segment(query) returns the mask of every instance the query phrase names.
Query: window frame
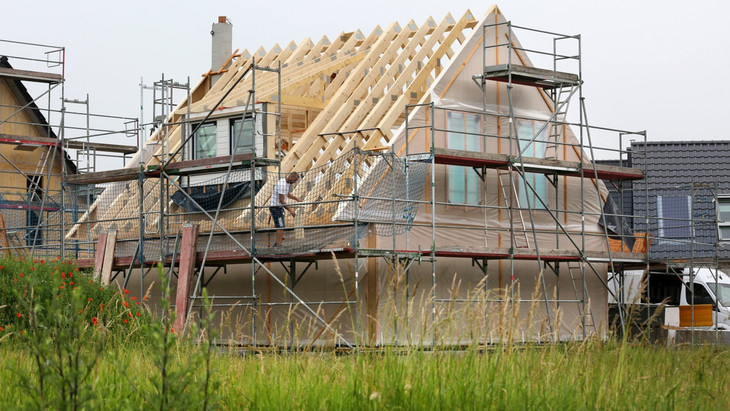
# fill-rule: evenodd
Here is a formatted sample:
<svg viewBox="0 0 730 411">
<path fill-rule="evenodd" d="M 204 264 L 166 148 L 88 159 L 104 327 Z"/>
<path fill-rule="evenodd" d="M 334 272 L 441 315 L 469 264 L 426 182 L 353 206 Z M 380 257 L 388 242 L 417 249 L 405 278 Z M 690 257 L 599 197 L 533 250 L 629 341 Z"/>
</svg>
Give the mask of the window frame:
<svg viewBox="0 0 730 411">
<path fill-rule="evenodd" d="M 229 119 L 228 129 L 229 131 L 229 154 L 240 154 L 253 153 L 256 147 L 257 139 L 256 127 L 253 116 L 248 115 L 244 117 L 234 117 Z M 244 124 L 248 123 L 251 127 L 249 137 L 250 135 L 250 149 L 247 151 L 237 152 L 239 148 L 246 147 L 239 144 L 238 146 L 234 146 L 235 128 L 237 122 Z M 248 133 L 244 126 L 241 135 L 242 137 Z"/>
<path fill-rule="evenodd" d="M 197 123 L 193 125 L 193 130 L 195 130 L 192 147 L 193 147 L 191 155 L 192 159 L 196 159 L 213 158 L 218 156 L 218 130 L 217 121 L 210 121 L 203 123 Z M 213 138 L 213 143 L 214 155 L 201 157 L 199 147 L 200 137 L 199 132 L 203 129 L 207 128 L 208 126 L 212 126 L 215 131 L 212 136 Z"/>
<path fill-rule="evenodd" d="M 476 152 L 482 152 L 483 148 L 482 139 L 482 123 L 480 114 L 451 110 L 445 110 L 446 136 L 445 147 L 451 149 Z M 471 167 L 452 165 L 447 165 L 446 192 L 446 202 L 456 206 L 469 206 L 484 205 L 484 184 L 482 180 Z M 453 117 L 461 121 L 461 129 L 452 130 L 451 123 Z M 458 184 L 463 186 L 463 190 L 459 191 L 453 190 L 458 176 L 464 180 Z M 468 130 L 469 119 L 475 120 L 476 130 Z M 456 142 L 462 137 L 461 144 Z M 455 198 L 458 194 L 459 198 Z"/>
<path fill-rule="evenodd" d="M 544 127 L 545 122 L 527 119 L 517 119 L 517 131 L 518 149 L 521 153 L 525 147 L 530 147 L 522 153 L 522 157 L 544 158 L 546 157 L 548 137 L 547 132 L 547 127 Z M 525 176 L 532 187 L 532 190 L 526 185 L 522 178 L 518 174 L 516 183 L 518 190 L 518 200 L 521 208 L 527 208 L 528 199 L 531 210 L 547 210 L 549 203 L 549 193 L 547 177 L 542 173 L 525 173 Z M 529 139 L 522 136 L 522 124 L 530 124 L 532 132 Z M 538 134 L 535 133 L 542 128 L 542 132 Z"/>
<path fill-rule="evenodd" d="M 730 194 L 724 194 L 722 195 L 718 195 L 717 198 L 716 212 L 718 228 L 717 234 L 719 242 L 730 241 Z M 721 207 L 725 203 L 728 207 L 728 218 L 726 219 L 723 218 Z M 728 237 L 723 237 L 723 229 L 726 229 L 728 233 Z"/>
<path fill-rule="evenodd" d="M 657 213 L 657 226 L 658 240 L 668 240 L 668 244 L 673 239 L 690 239 L 694 237 L 692 222 L 692 200 L 691 196 L 681 195 L 683 196 L 660 195 L 656 195 Z M 664 210 L 665 199 L 686 199 L 680 203 L 686 205 L 686 226 L 680 225 L 676 225 L 685 220 L 684 217 L 665 216 L 665 208 Z M 679 230 L 683 233 L 676 234 Z M 668 223 L 671 226 L 665 227 Z M 682 231 L 686 230 L 686 234 Z"/>
</svg>

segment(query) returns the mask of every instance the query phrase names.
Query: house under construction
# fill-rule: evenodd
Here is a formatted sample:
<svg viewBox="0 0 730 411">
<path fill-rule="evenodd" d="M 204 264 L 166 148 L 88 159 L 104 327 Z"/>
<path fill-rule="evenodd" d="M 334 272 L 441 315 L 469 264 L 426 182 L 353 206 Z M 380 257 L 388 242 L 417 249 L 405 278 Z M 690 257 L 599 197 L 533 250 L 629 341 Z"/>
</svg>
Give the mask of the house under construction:
<svg viewBox="0 0 730 411">
<path fill-rule="evenodd" d="M 630 233 L 604 182 L 643 179 L 643 170 L 593 162 L 599 157 L 626 158 L 622 149 L 629 138 L 645 140 L 645 133 L 589 127 L 582 92 L 581 37 L 514 26 L 493 5 L 482 18 L 468 11 L 461 16 L 377 27 L 369 33 L 356 31 L 249 52 L 230 49 L 232 25 L 223 17 L 213 27 L 213 67 L 196 86 L 184 88 L 182 99 L 173 106 L 169 98 L 180 85 L 165 81 L 155 131 L 122 169 L 62 174 L 69 191 L 94 194 L 64 230 L 63 253 L 94 269 L 104 282 L 114 281 L 140 295 L 159 280 L 155 268 L 160 264 L 175 290 L 178 321 L 193 320 L 204 286 L 221 314 L 223 337 L 234 343 L 257 345 L 457 344 L 498 342 L 505 339 L 560 340 L 605 336 L 609 329 L 607 276 L 626 267 L 646 267 L 646 238 Z M 294 171 L 300 177 L 291 194 L 302 202 L 290 202 L 296 213 L 286 215 L 283 244 L 278 245 L 269 206 L 275 184 Z M 519 43 L 520 34 L 547 39 L 548 48 L 535 48 Z"/>
</svg>

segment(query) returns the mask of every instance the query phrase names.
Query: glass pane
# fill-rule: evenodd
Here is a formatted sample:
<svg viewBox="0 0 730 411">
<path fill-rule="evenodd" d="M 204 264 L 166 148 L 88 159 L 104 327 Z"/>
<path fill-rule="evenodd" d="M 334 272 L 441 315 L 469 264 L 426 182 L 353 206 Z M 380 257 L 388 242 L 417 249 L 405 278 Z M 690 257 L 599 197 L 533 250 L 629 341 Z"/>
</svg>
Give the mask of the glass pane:
<svg viewBox="0 0 730 411">
<path fill-rule="evenodd" d="M 718 203 L 719 219 L 726 222 L 730 222 L 730 198 L 719 198 Z"/>
<path fill-rule="evenodd" d="M 448 166 L 448 201 L 452 203 L 463 204 L 466 202 L 465 185 L 465 173 L 464 175 L 465 168 L 458 166 Z"/>
<path fill-rule="evenodd" d="M 466 132 L 470 134 L 465 134 L 466 140 L 466 150 L 471 151 L 481 151 L 480 146 L 481 136 L 479 136 L 480 130 L 479 116 L 475 115 L 467 115 L 466 120 Z"/>
<path fill-rule="evenodd" d="M 480 204 L 481 185 L 482 181 L 473 169 L 465 168 L 465 170 L 467 173 L 467 183 L 466 204 Z"/>
<path fill-rule="evenodd" d="M 691 197 L 687 196 L 661 196 L 657 204 L 660 209 L 659 218 L 660 216 L 659 224 L 662 229 L 662 236 L 669 238 L 687 238 L 691 235 L 690 206 Z"/>
<path fill-rule="evenodd" d="M 447 140 L 447 147 L 451 149 L 461 150 L 465 150 L 464 131 L 464 116 L 460 113 L 447 112 L 447 129 L 449 130 Z"/>
<path fill-rule="evenodd" d="M 217 156 L 216 143 L 216 123 L 211 123 L 209 124 L 205 124 L 199 127 L 195 134 L 195 158 L 208 158 Z"/>
<path fill-rule="evenodd" d="M 720 226 L 719 229 L 720 240 L 730 240 L 730 226 Z"/>
<path fill-rule="evenodd" d="M 233 121 L 231 131 L 231 147 L 235 147 L 234 154 L 249 153 L 253 151 L 254 131 L 253 122 L 251 118 L 247 118 L 243 123 L 243 127 L 241 127 L 241 120 L 239 119 Z"/>
<path fill-rule="evenodd" d="M 530 121 L 518 121 L 518 138 L 520 151 L 522 152 L 522 156 L 527 157 L 535 157 L 535 146 L 531 141 L 534 136 L 533 131 L 533 123 Z"/>
</svg>

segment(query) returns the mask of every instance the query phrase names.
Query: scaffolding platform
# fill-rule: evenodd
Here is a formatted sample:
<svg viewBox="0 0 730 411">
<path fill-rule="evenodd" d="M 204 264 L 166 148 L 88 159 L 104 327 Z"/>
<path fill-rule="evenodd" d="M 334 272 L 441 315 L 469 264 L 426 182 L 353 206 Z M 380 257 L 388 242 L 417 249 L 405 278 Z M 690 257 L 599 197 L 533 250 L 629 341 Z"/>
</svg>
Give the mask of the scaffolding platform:
<svg viewBox="0 0 730 411">
<path fill-rule="evenodd" d="M 59 74 L 43 72 L 0 67 L 0 77 L 21 81 L 27 81 L 54 84 L 62 83 L 64 81 L 63 76 Z"/>
<path fill-rule="evenodd" d="M 430 250 L 388 250 L 345 247 L 314 250 L 304 253 L 269 253 L 272 247 L 262 247 L 256 251 L 256 259 L 263 263 L 267 262 L 286 261 L 308 262 L 332 259 L 333 254 L 338 259 L 342 259 L 358 257 L 372 257 L 393 256 L 406 257 L 417 259 L 422 257 L 483 259 L 494 260 L 503 260 L 512 258 L 516 260 L 529 261 L 538 261 L 549 262 L 576 262 L 583 261 L 580 253 L 574 249 L 549 249 L 545 250 L 529 249 L 512 249 L 505 247 L 467 249 L 461 248 L 438 248 L 434 251 Z M 611 261 L 615 263 L 632 264 L 638 264 L 646 262 L 646 253 L 612 252 L 610 256 L 608 251 L 586 251 L 585 258 L 589 261 L 598 263 Z M 223 266 L 227 264 L 234 264 L 251 263 L 252 259 L 250 253 L 240 250 L 231 250 L 209 251 L 205 260 L 207 266 Z M 120 270 L 139 267 L 139 261 L 134 261 L 132 256 L 114 258 L 113 269 Z M 94 258 L 89 259 L 77 259 L 76 264 L 80 267 L 94 267 Z M 198 251 L 196 257 L 196 264 L 203 262 L 204 252 Z M 173 262 L 169 256 L 163 263 L 167 267 Z M 156 261 L 146 261 L 144 266 L 154 266 Z M 179 263 L 179 254 L 176 259 L 176 264 Z"/>
<path fill-rule="evenodd" d="M 89 184 L 97 184 L 121 181 L 127 181 L 137 179 L 140 173 L 149 178 L 159 178 L 163 170 L 166 174 L 184 176 L 222 172 L 226 172 L 231 162 L 231 156 L 222 156 L 203 159 L 189 160 L 169 163 L 165 166 L 157 165 L 151 165 L 142 170 L 138 168 L 128 168 L 73 175 L 67 176 L 67 183 L 80 185 Z M 238 154 L 233 157 L 232 170 L 251 167 L 252 162 L 260 166 L 269 166 L 278 164 L 277 160 L 265 159 L 254 159 L 251 154 Z"/>
<path fill-rule="evenodd" d="M 29 136 L 22 136 L 0 133 L 0 144 L 8 144 L 17 145 L 19 150 L 32 150 L 39 146 L 53 146 L 60 147 L 62 143 L 58 140 L 53 138 Z M 73 140 L 66 140 L 65 143 L 66 148 L 75 149 L 85 149 L 99 151 L 111 152 L 123 154 L 135 154 L 138 150 L 137 146 L 111 144 L 105 143 L 95 143 Z"/>
<path fill-rule="evenodd" d="M 577 74 L 512 64 L 501 64 L 503 65 L 488 66 L 484 67 L 483 80 L 490 80 L 502 82 L 507 82 L 546 89 L 550 89 L 580 85 L 581 80 Z"/>
<path fill-rule="evenodd" d="M 643 170 L 625 167 L 603 165 L 595 164 L 595 174 L 592 164 L 583 165 L 579 162 L 526 157 L 522 157 L 522 162 L 517 162 L 513 155 L 457 150 L 441 148 L 434 148 L 434 160 L 436 164 L 491 168 L 498 169 L 507 169 L 511 163 L 513 167 L 524 168 L 525 172 L 563 175 L 577 177 L 594 177 L 605 180 L 638 180 L 645 178 Z"/>
</svg>

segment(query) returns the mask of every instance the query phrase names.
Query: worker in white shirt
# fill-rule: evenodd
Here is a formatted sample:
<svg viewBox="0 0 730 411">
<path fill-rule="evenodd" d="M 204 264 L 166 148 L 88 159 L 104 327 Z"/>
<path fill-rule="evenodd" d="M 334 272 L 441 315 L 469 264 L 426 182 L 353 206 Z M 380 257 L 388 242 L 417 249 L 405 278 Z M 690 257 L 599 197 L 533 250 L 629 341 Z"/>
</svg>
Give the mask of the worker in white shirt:
<svg viewBox="0 0 730 411">
<path fill-rule="evenodd" d="M 296 172 L 292 172 L 284 178 L 280 179 L 275 186 L 271 197 L 269 209 L 276 228 L 276 239 L 273 247 L 281 246 L 283 241 L 283 229 L 285 225 L 284 210 L 289 211 L 293 218 L 297 213 L 291 206 L 287 205 L 287 199 L 291 199 L 300 203 L 302 200 L 290 193 L 291 187 L 299 180 L 299 176 Z"/>
</svg>

